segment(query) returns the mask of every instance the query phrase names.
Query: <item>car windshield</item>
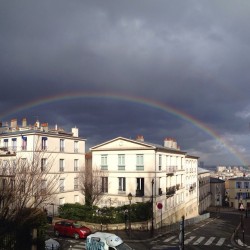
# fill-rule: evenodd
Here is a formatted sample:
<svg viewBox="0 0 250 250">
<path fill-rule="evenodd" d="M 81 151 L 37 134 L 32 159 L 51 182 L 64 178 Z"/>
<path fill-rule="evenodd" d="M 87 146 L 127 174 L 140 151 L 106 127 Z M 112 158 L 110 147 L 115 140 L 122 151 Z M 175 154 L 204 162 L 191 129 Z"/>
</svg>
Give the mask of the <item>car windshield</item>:
<svg viewBox="0 0 250 250">
<path fill-rule="evenodd" d="M 116 247 L 117 250 L 132 250 L 132 248 L 127 245 L 128 244 L 123 243 L 117 246 Z"/>
<path fill-rule="evenodd" d="M 83 226 L 81 224 L 77 223 L 73 223 L 73 226 L 76 228 L 81 228 Z"/>
</svg>

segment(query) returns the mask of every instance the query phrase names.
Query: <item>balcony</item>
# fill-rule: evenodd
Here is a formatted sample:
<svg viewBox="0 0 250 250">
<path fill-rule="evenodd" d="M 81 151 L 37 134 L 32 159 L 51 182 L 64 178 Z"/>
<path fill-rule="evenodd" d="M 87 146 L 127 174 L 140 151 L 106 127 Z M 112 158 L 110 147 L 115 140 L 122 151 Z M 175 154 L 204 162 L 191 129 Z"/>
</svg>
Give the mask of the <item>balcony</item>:
<svg viewBox="0 0 250 250">
<path fill-rule="evenodd" d="M 120 171 L 124 171 L 125 169 L 125 165 L 118 165 L 118 170 Z"/>
<path fill-rule="evenodd" d="M 144 195 L 144 190 L 136 190 L 136 197 L 143 197 Z"/>
<path fill-rule="evenodd" d="M 171 186 L 173 187 L 166 188 L 166 196 L 169 197 L 173 196 L 174 195 L 176 191 L 176 187 L 175 186 Z"/>
<path fill-rule="evenodd" d="M 142 165 L 137 165 L 136 168 L 137 171 L 144 171 L 144 166 Z"/>
<path fill-rule="evenodd" d="M 101 170 L 108 170 L 108 166 L 106 165 L 102 165 L 101 168 Z"/>
</svg>

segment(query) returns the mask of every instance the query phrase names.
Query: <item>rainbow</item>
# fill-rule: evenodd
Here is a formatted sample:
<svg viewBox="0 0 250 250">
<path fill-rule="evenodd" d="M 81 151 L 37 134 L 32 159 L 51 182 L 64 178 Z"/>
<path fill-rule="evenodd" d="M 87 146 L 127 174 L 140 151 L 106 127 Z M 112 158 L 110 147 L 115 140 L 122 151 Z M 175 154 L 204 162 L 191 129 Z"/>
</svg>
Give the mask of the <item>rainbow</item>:
<svg viewBox="0 0 250 250">
<path fill-rule="evenodd" d="M 231 153 L 245 166 L 249 165 L 248 163 L 238 151 L 230 145 L 215 131 L 194 117 L 182 111 L 163 103 L 145 98 L 137 96 L 131 96 L 121 94 L 113 93 L 80 92 L 74 93 L 64 94 L 66 93 L 50 96 L 49 96 L 31 101 L 0 114 L 0 120 L 7 116 L 17 114 L 22 111 L 25 110 L 50 103 L 67 100 L 77 99 L 84 98 L 95 98 L 110 99 L 119 101 L 123 101 L 140 104 L 146 106 L 169 113 L 182 119 L 192 124 L 199 129 L 203 131 L 210 136 L 211 136 L 222 144 Z"/>
</svg>

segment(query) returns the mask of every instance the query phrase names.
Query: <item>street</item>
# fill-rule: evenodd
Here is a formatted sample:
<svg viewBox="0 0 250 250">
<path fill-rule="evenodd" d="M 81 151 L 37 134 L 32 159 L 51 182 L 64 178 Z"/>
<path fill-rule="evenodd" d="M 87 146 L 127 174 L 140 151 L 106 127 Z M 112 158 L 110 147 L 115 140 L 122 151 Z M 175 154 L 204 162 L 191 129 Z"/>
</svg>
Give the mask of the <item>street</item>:
<svg viewBox="0 0 250 250">
<path fill-rule="evenodd" d="M 220 214 L 211 214 L 211 217 L 194 225 L 185 226 L 184 233 L 184 249 L 187 250 L 205 249 L 209 249 L 213 248 L 214 250 L 218 249 L 223 250 L 223 249 L 227 250 L 229 249 L 234 250 L 239 249 L 231 242 L 231 237 L 235 229 L 240 222 L 240 217 L 239 213 L 222 213 Z M 126 243 L 134 249 L 138 250 L 142 249 L 145 250 L 149 250 L 153 248 L 155 250 L 159 249 L 163 249 L 167 246 L 179 246 L 179 231 L 175 232 L 167 232 L 162 236 L 156 239 L 151 240 L 145 239 L 145 241 L 131 241 Z M 63 237 L 57 237 L 59 238 L 52 237 L 60 242 L 62 250 L 69 250 L 67 249 L 76 250 L 85 249 L 85 240 L 81 239 L 77 240 L 71 238 Z"/>
</svg>

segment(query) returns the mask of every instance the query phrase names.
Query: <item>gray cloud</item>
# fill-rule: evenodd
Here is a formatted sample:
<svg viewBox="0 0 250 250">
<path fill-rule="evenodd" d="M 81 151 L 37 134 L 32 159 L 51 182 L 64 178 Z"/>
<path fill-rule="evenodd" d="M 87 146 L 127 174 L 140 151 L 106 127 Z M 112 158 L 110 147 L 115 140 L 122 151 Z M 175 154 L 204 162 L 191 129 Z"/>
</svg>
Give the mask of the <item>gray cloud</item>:
<svg viewBox="0 0 250 250">
<path fill-rule="evenodd" d="M 59 123 L 68 127 L 79 126 L 81 136 L 88 138 L 88 147 L 116 136 L 134 137 L 139 133 L 155 143 L 161 143 L 166 136 L 175 137 L 182 148 L 201 157 L 208 164 L 242 164 L 235 155 L 217 139 L 205 131 L 206 125 L 223 139 L 227 140 L 232 147 L 250 162 L 248 154 L 249 144 L 246 139 L 249 134 L 249 106 L 250 76 L 248 67 L 250 60 L 249 41 L 250 5 L 249 1 L 200 1 L 196 0 L 180 1 L 169 1 L 161 0 L 153 1 L 139 0 L 131 2 L 125 1 L 76 1 L 17 1 L 0 2 L 0 76 L 1 81 L 0 102 L 0 120 L 7 120 L 15 116 L 20 118 L 24 116 L 48 121 L 52 124 Z M 204 124 L 204 129 L 199 128 L 183 118 L 160 109 L 125 100 L 101 98 L 82 98 L 57 101 L 25 109 L 16 114 L 13 110 L 30 102 L 56 95 L 63 95 L 71 93 L 92 93 L 129 96 L 147 99 L 166 107 L 172 107 L 191 116 Z"/>
</svg>

